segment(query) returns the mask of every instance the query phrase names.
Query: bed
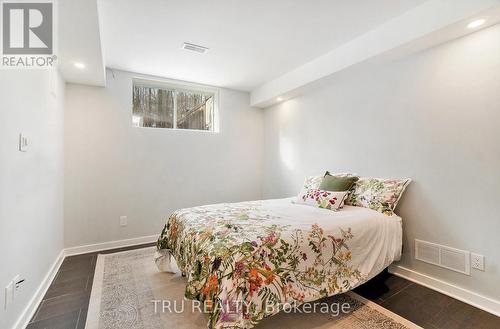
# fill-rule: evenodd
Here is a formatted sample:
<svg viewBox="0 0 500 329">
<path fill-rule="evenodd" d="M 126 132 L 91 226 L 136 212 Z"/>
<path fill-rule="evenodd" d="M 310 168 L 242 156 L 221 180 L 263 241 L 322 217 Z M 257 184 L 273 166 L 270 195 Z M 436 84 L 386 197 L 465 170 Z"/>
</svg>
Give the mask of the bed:
<svg viewBox="0 0 500 329">
<path fill-rule="evenodd" d="M 336 212 L 330 210 L 293 203 L 293 198 L 211 205 L 177 210 L 170 216 L 157 243 L 158 251 L 155 257 L 159 269 L 167 272 L 170 268 L 170 255 L 174 258 L 179 268 L 188 278 L 184 297 L 202 302 L 208 314 L 208 328 L 250 328 L 263 319 L 279 312 L 283 308 L 346 292 L 367 281 L 376 275 L 401 256 L 402 240 L 401 218 L 396 215 L 389 216 L 368 208 L 347 206 Z"/>
</svg>

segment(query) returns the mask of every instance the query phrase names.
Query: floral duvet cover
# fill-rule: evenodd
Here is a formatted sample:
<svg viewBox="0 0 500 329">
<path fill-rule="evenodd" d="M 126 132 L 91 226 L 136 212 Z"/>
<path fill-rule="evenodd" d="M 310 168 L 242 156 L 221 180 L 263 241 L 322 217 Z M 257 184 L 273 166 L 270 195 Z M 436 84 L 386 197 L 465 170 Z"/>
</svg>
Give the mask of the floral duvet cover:
<svg viewBox="0 0 500 329">
<path fill-rule="evenodd" d="M 300 304 L 348 291 L 370 279 L 400 257 L 402 241 L 401 219 L 397 215 L 388 216 L 367 208 L 348 206 L 337 212 L 305 205 L 293 204 L 290 199 L 271 200 L 211 205 L 178 210 L 170 216 L 157 243 L 158 250 L 156 262 L 160 270 L 164 270 L 168 264 L 167 250 L 173 255 L 179 268 L 186 274 L 188 280 L 185 294 L 187 298 L 203 302 L 209 316 L 208 328 L 250 328 L 265 317 L 273 315 L 288 306 Z"/>
</svg>

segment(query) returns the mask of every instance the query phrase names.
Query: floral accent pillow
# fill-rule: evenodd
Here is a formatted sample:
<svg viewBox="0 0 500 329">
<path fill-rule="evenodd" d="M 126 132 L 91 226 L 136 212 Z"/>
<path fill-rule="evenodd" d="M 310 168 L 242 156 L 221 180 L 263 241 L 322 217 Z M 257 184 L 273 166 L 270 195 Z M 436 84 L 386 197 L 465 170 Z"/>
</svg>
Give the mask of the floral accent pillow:
<svg viewBox="0 0 500 329">
<path fill-rule="evenodd" d="M 302 188 L 299 193 L 298 198 L 300 199 L 302 195 L 306 193 L 310 189 L 318 189 L 323 179 L 323 176 L 309 176 L 305 178 Z"/>
<path fill-rule="evenodd" d="M 344 201 L 348 195 L 348 191 L 338 192 L 327 191 L 318 189 L 308 189 L 302 194 L 297 199 L 296 203 L 300 204 L 304 204 L 317 207 L 331 210 L 336 211 L 343 207 Z"/>
<path fill-rule="evenodd" d="M 306 177 L 303 186 L 303 190 L 316 189 L 318 188 L 322 181 L 324 176 L 308 176 L 310 177 Z"/>
<path fill-rule="evenodd" d="M 355 183 L 353 191 L 345 202 L 346 205 L 358 206 L 372 209 L 388 215 L 392 215 L 404 191 L 411 181 L 411 179 L 390 179 L 370 178 L 361 178 Z"/>
</svg>

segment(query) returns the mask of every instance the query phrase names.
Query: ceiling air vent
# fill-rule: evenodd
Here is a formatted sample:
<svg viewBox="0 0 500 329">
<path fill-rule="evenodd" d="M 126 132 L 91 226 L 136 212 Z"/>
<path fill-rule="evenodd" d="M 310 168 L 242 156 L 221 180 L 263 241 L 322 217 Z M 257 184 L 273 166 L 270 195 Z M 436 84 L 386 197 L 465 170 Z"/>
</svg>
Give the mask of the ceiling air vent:
<svg viewBox="0 0 500 329">
<path fill-rule="evenodd" d="M 415 239 L 415 259 L 442 267 L 465 274 L 470 275 L 470 252 L 437 244 Z"/>
<path fill-rule="evenodd" d="M 210 49 L 206 47 L 185 42 L 182 47 L 183 49 L 194 52 L 203 54 L 207 52 Z"/>
</svg>

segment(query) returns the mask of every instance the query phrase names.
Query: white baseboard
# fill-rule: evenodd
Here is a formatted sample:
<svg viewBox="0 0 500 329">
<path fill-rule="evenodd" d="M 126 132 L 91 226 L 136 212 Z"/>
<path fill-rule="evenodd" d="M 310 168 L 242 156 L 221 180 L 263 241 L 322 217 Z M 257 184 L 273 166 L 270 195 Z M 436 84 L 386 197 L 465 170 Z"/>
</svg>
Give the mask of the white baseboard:
<svg viewBox="0 0 500 329">
<path fill-rule="evenodd" d="M 500 301 L 487 297 L 436 278 L 415 271 L 402 266 L 392 264 L 389 268 L 389 273 L 399 276 L 408 280 L 442 293 L 451 297 L 500 317 Z"/>
<path fill-rule="evenodd" d="M 147 236 L 135 238 L 121 240 L 92 244 L 81 246 L 66 248 L 65 251 L 65 256 L 70 256 L 99 251 L 131 246 L 155 242 L 158 240 L 159 235 L 150 235 L 152 236 Z"/>
<path fill-rule="evenodd" d="M 129 239 L 106 242 L 63 249 L 57 257 L 55 261 L 42 281 L 42 282 L 12 328 L 13 329 L 25 329 L 31 319 L 35 313 L 45 294 L 50 286 L 65 258 L 69 256 L 112 249 L 137 245 L 154 242 L 158 239 L 158 235 L 151 235 L 153 236 L 148 236 Z"/>
<path fill-rule="evenodd" d="M 15 329 L 22 329 L 26 328 L 37 309 L 49 287 L 51 283 L 55 277 L 64 259 L 64 250 L 61 250 L 55 261 L 43 279 L 41 283 L 38 288 L 17 320 L 12 328 Z"/>
</svg>

